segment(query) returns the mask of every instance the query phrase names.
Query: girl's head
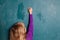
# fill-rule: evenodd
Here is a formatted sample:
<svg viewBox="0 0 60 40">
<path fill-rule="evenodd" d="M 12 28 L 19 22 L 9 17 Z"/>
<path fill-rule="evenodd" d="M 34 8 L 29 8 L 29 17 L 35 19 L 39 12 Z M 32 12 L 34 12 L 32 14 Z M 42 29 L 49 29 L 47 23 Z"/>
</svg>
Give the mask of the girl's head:
<svg viewBox="0 0 60 40">
<path fill-rule="evenodd" d="M 21 35 L 21 33 L 24 34 L 26 33 L 26 29 L 24 23 L 20 22 L 19 21 L 16 25 L 15 23 L 16 27 L 16 28 L 20 33 Z"/>
<path fill-rule="evenodd" d="M 22 40 L 23 38 L 25 40 L 26 38 L 26 29 L 24 23 L 20 22 L 17 23 L 13 26 L 14 36 L 15 37 L 18 39 Z"/>
</svg>

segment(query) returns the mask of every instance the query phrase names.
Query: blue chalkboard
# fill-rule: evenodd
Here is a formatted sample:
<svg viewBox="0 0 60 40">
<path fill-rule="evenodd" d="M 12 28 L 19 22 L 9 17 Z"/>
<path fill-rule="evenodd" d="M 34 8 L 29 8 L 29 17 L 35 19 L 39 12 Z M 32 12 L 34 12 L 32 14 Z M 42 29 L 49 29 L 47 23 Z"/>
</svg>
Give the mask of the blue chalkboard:
<svg viewBox="0 0 60 40">
<path fill-rule="evenodd" d="M 8 32 L 9 29 L 14 23 L 19 22 L 24 22 L 26 27 L 27 27 L 28 23 L 28 14 L 27 9 L 28 7 L 32 7 L 33 9 L 33 15 L 34 27 L 34 31 L 33 40 L 60 40 L 60 0 L 0 0 L 0 40 L 8 40 L 8 35 L 9 37 Z"/>
</svg>

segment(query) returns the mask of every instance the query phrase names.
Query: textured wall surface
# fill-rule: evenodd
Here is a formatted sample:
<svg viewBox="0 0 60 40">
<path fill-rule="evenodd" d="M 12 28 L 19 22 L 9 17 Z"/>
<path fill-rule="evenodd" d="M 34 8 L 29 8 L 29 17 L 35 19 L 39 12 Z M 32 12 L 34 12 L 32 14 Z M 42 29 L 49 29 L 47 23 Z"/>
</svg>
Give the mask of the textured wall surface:
<svg viewBox="0 0 60 40">
<path fill-rule="evenodd" d="M 60 0 L 0 0 L 0 40 L 8 40 L 8 35 L 9 37 L 8 32 L 9 28 L 15 23 L 21 21 L 19 22 L 24 22 L 27 28 L 28 20 L 28 14 L 27 9 L 28 7 L 32 7 L 33 8 L 33 12 L 34 24 L 34 33 L 33 40 L 60 40 Z"/>
</svg>

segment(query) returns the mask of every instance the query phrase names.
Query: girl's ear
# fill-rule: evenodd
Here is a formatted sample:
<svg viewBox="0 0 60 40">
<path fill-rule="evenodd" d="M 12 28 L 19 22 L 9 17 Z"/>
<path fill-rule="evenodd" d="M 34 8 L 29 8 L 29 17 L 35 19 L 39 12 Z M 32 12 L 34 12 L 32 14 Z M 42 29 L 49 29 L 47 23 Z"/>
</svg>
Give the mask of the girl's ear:
<svg viewBox="0 0 60 40">
<path fill-rule="evenodd" d="M 23 32 L 24 35 L 26 32 L 26 28 L 24 27 L 22 32 Z"/>
<path fill-rule="evenodd" d="M 24 28 L 25 34 L 26 32 L 26 28 Z"/>
</svg>

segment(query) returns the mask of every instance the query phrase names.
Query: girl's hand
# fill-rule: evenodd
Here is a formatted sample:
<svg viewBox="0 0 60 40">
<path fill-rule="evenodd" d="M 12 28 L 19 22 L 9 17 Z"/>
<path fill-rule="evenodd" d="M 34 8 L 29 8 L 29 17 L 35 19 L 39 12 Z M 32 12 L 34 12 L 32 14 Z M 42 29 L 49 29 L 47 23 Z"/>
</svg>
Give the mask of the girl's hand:
<svg viewBox="0 0 60 40">
<path fill-rule="evenodd" d="M 31 7 L 29 8 L 28 9 L 29 14 L 32 14 L 32 8 Z"/>
</svg>

